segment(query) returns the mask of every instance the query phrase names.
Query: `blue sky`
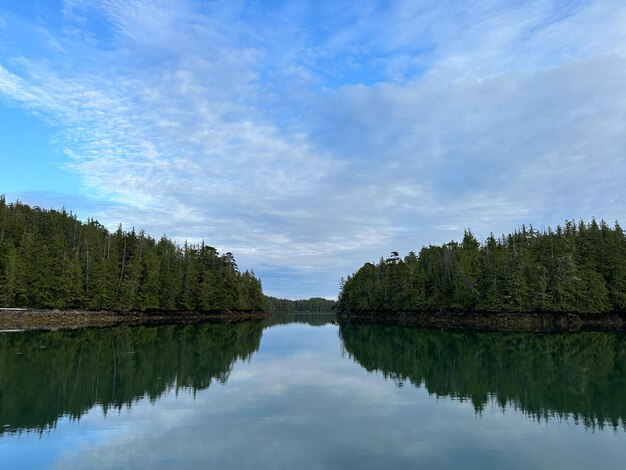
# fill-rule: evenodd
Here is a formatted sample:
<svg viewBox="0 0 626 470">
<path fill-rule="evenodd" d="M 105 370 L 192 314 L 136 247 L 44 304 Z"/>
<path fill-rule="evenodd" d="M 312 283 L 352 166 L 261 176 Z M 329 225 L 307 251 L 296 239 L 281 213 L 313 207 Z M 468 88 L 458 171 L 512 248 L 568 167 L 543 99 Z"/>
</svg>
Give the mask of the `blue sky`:
<svg viewBox="0 0 626 470">
<path fill-rule="evenodd" d="M 622 1 L 292 1 L 96 0 L 32 1 L 6 0 L 0 3 L 0 194 L 44 207 L 67 207 L 82 217 L 95 217 L 108 226 L 140 227 L 157 237 L 164 233 L 181 241 L 203 239 L 223 251 L 233 251 L 241 268 L 255 268 L 268 294 L 284 297 L 336 296 L 340 278 L 395 249 L 403 254 L 427 244 L 459 239 L 467 226 L 480 237 L 510 232 L 522 224 L 551 227 L 570 218 L 624 219 L 626 166 L 626 4 Z"/>
</svg>

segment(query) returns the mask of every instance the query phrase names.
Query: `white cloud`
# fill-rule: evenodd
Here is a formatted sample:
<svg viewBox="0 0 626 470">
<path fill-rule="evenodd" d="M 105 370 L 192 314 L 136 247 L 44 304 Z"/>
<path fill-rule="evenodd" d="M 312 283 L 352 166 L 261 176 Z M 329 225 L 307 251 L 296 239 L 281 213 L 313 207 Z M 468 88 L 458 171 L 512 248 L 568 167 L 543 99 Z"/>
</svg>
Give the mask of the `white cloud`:
<svg viewBox="0 0 626 470">
<path fill-rule="evenodd" d="M 63 29 L 57 34 L 55 63 L 17 54 L 0 61 L 0 93 L 36 113 L 59 129 L 59 145 L 66 149 L 68 167 L 80 174 L 89 192 L 115 203 L 93 215 L 113 226 L 119 222 L 180 238 L 203 238 L 220 249 L 234 251 L 241 267 L 255 267 L 270 294 L 287 296 L 334 295 L 340 277 L 392 250 L 405 251 L 459 237 L 466 225 L 483 235 L 510 231 L 521 223 L 554 224 L 570 217 L 603 217 L 612 220 L 624 213 L 623 193 L 626 104 L 625 6 L 618 2 L 583 2 L 556 9 L 552 1 L 533 1 L 517 7 L 501 2 L 476 3 L 472 9 L 438 2 L 416 8 L 412 2 L 360 9 L 349 2 L 330 10 L 303 4 L 264 12 L 247 3 L 84 1 L 74 0 L 65 3 Z M 48 42 L 55 35 L 40 33 Z"/>
</svg>

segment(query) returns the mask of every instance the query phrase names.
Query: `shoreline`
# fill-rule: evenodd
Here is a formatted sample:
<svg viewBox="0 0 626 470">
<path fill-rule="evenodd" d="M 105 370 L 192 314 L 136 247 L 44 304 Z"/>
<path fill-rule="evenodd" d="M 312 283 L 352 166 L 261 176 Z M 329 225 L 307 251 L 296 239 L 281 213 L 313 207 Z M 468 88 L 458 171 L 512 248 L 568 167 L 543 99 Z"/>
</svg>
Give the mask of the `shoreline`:
<svg viewBox="0 0 626 470">
<path fill-rule="evenodd" d="M 270 316 L 269 312 L 247 311 L 226 311 L 208 312 L 186 311 L 162 311 L 128 312 L 103 310 L 91 311 L 76 309 L 69 310 L 21 309 L 5 309 L 0 309 L 0 332 L 7 332 L 27 330 L 50 330 L 118 326 L 133 326 L 144 325 L 197 323 L 214 321 L 223 322 L 264 319 Z"/>
<path fill-rule="evenodd" d="M 616 313 L 600 314 L 560 313 L 542 313 L 536 312 L 522 313 L 466 312 L 344 312 L 336 314 L 339 321 L 352 321 L 432 328 L 437 328 L 455 330 L 463 330 L 467 329 L 485 331 L 516 332 L 565 332 L 588 331 L 626 331 L 626 323 L 622 315 Z"/>
</svg>

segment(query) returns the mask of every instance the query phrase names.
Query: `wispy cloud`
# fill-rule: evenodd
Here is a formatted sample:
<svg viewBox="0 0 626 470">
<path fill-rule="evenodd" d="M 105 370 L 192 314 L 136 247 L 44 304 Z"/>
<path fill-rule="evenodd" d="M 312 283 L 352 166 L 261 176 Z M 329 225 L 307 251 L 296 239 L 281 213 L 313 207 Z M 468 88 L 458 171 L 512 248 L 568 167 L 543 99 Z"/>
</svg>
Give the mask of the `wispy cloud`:
<svg viewBox="0 0 626 470">
<path fill-rule="evenodd" d="M 122 222 L 180 238 L 204 238 L 221 249 L 234 251 L 241 266 L 256 268 L 270 293 L 283 296 L 334 295 L 339 277 L 393 249 L 407 250 L 457 237 L 466 225 L 485 235 L 513 229 L 520 223 L 555 224 L 567 217 L 618 217 L 624 213 L 626 94 L 622 89 L 626 73 L 626 7 L 620 2 L 480 2 L 471 7 L 453 2 L 413 3 L 341 2 L 324 6 L 307 2 L 290 2 L 264 8 L 253 2 L 70 1 L 55 21 L 31 20 L 48 52 L 45 59 L 23 50 L 5 34 L 5 58 L 0 61 L 0 93 L 50 123 L 58 132 L 57 145 L 65 149 L 68 169 L 80 173 L 87 191 L 108 202 L 96 216 L 111 224 Z"/>
</svg>

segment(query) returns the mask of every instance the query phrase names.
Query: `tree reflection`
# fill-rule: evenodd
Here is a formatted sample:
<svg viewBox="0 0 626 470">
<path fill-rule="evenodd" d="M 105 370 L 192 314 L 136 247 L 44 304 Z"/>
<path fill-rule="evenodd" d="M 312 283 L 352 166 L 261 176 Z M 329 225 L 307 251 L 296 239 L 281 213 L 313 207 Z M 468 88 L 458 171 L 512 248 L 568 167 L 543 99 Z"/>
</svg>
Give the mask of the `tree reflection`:
<svg viewBox="0 0 626 470">
<path fill-rule="evenodd" d="M 470 333 L 419 329 L 406 327 L 340 322 L 340 335 L 347 354 L 368 371 L 378 371 L 399 385 L 409 382 L 416 386 L 424 386 L 429 393 L 437 396 L 471 401 L 476 411 L 480 413 L 488 403 L 494 402 L 503 409 L 511 406 L 536 419 L 571 418 L 589 427 L 624 426 L 626 411 L 626 338 L 624 334 L 596 332 L 557 334 Z"/>
<path fill-rule="evenodd" d="M 228 323 L 230 324 L 208 323 L 204 324 L 72 330 L 48 332 L 34 331 L 0 335 L 0 407 L 2 419 L 0 433 L 28 430 L 44 430 L 55 426 L 59 417 L 66 415 L 76 420 L 96 404 L 101 405 L 105 413 L 112 409 L 121 409 L 144 397 L 154 401 L 170 390 L 189 390 L 193 392 L 208 388 L 214 380 L 225 383 L 229 376 L 232 365 L 237 359 L 248 360 L 259 347 L 263 327 L 262 322 Z"/>
</svg>

